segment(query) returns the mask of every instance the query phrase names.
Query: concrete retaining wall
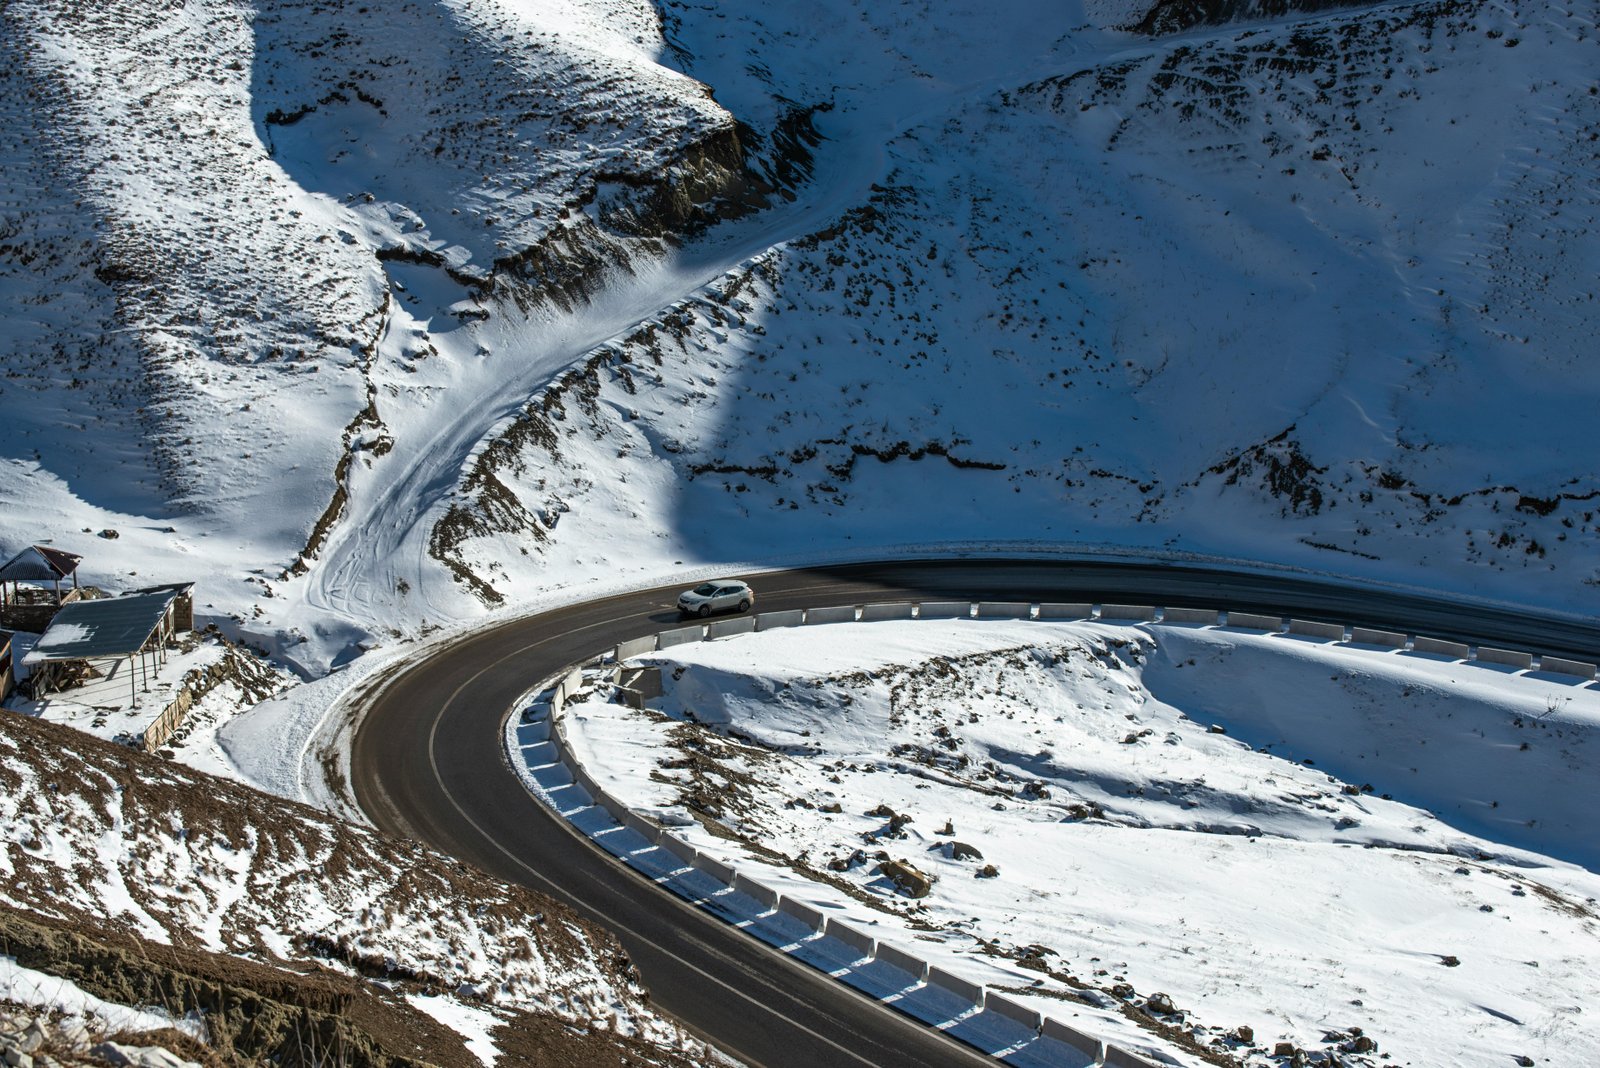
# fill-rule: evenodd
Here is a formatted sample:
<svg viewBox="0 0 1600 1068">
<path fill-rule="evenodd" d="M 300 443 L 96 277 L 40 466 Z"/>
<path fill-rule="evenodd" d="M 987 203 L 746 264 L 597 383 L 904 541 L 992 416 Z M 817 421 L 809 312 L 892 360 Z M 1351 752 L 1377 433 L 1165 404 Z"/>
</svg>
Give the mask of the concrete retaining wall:
<svg viewBox="0 0 1600 1068">
<path fill-rule="evenodd" d="M 706 854 L 697 852 L 694 867 L 714 879 L 728 886 L 733 886 L 735 879 L 734 869 L 728 864 Z"/>
<path fill-rule="evenodd" d="M 725 637 L 739 634 L 752 633 L 756 630 L 756 620 L 752 617 L 746 616 L 738 618 L 716 621 L 708 625 L 706 636 L 707 640 Z"/>
<path fill-rule="evenodd" d="M 805 614 L 803 610 L 790 610 L 786 611 L 763 613 L 757 616 L 757 630 L 761 631 L 802 626 L 805 620 Z"/>
<path fill-rule="evenodd" d="M 1103 1061 L 1104 1068 L 1157 1068 L 1155 1062 L 1133 1054 L 1119 1047 L 1107 1045 Z"/>
<path fill-rule="evenodd" d="M 781 897 L 778 904 L 778 910 L 800 921 L 815 930 L 820 931 L 825 921 L 823 913 L 818 909 L 806 903 L 787 897 Z"/>
<path fill-rule="evenodd" d="M 1407 642 L 1407 637 L 1404 633 L 1361 627 L 1352 627 L 1350 642 L 1354 643 L 1394 648 L 1404 648 Z"/>
<path fill-rule="evenodd" d="M 981 618 L 1008 619 L 1021 619 L 1032 618 L 1032 602 L 978 601 L 977 615 Z"/>
<path fill-rule="evenodd" d="M 658 649 L 666 649 L 673 646 L 704 640 L 705 625 L 695 625 L 662 632 L 658 636 Z"/>
<path fill-rule="evenodd" d="M 929 619 L 969 618 L 972 613 L 972 601 L 938 601 L 936 602 L 921 602 L 918 606 L 918 618 Z"/>
<path fill-rule="evenodd" d="M 818 624 L 823 624 L 855 621 L 857 617 L 857 610 L 855 606 L 843 606 L 839 607 L 816 608 L 806 610 L 805 621 L 807 625 Z"/>
<path fill-rule="evenodd" d="M 1045 1017 L 1042 1022 L 1041 1033 L 1043 1037 L 1062 1044 L 1083 1053 L 1091 1063 L 1099 1063 L 1104 1055 L 1105 1047 L 1102 1041 L 1050 1017 Z"/>
<path fill-rule="evenodd" d="M 1411 644 L 1414 652 L 1445 656 L 1453 659 L 1464 660 L 1469 656 L 1470 649 L 1466 644 L 1421 636 L 1416 636 Z"/>
<path fill-rule="evenodd" d="M 1345 626 L 1341 624 L 1328 623 L 1296 619 L 1290 619 L 1288 630 L 1290 634 L 1343 642 L 1345 636 Z"/>
<path fill-rule="evenodd" d="M 1478 646 L 1476 659 L 1481 662 L 1508 666 L 1519 669 L 1531 669 L 1533 657 L 1529 653 L 1486 646 Z"/>
<path fill-rule="evenodd" d="M 1586 679 L 1594 679 L 1596 672 L 1595 664 L 1549 656 L 1543 656 L 1540 662 L 1540 671 Z"/>
<path fill-rule="evenodd" d="M 660 826 L 631 810 L 623 809 L 619 819 L 622 824 L 638 833 L 649 842 L 653 843 L 657 842 L 661 834 Z"/>
<path fill-rule="evenodd" d="M 732 885 L 734 890 L 752 898 L 768 908 L 776 909 L 779 901 L 779 896 L 777 892 L 761 883 L 740 873 L 736 873 Z"/>
<path fill-rule="evenodd" d="M 1230 627 L 1275 632 L 1282 631 L 1284 623 L 1282 617 L 1241 612 L 1228 611 L 1226 625 Z"/>
<path fill-rule="evenodd" d="M 1156 617 L 1156 608 L 1152 606 L 1109 604 L 1101 605 L 1100 618 L 1104 620 L 1135 621 L 1154 621 Z"/>
<path fill-rule="evenodd" d="M 986 988 L 981 984 L 973 982 L 937 967 L 929 966 L 924 979 L 928 984 L 950 992 L 982 1009 L 985 1004 Z"/>
<path fill-rule="evenodd" d="M 876 942 L 874 938 L 829 916 L 824 929 L 824 934 L 855 949 L 864 957 L 873 957 L 876 953 Z"/>
<path fill-rule="evenodd" d="M 860 617 L 862 621 L 904 620 L 913 618 L 913 604 L 909 602 L 895 602 L 893 603 L 875 603 L 862 606 Z"/>
<path fill-rule="evenodd" d="M 985 1009 L 1012 1020 L 1032 1030 L 1038 1031 L 1042 1024 L 1042 1016 L 1038 1011 L 1023 1005 L 1001 994 L 988 993 L 986 997 Z"/>
<path fill-rule="evenodd" d="M 699 853 L 691 846 L 664 829 L 658 840 L 658 845 L 675 856 L 687 866 L 694 866 Z"/>
<path fill-rule="evenodd" d="M 653 634 L 618 644 L 614 651 L 614 657 L 618 662 L 643 654 L 656 651 L 658 639 L 658 635 Z"/>
<path fill-rule="evenodd" d="M 1167 608 L 1163 612 L 1162 621 L 1168 623 L 1214 625 L 1218 624 L 1220 613 L 1215 609 Z"/>
<path fill-rule="evenodd" d="M 1062 620 L 1085 620 L 1093 617 L 1093 605 L 1089 603 L 1040 603 L 1037 618 L 1041 619 Z"/>
<path fill-rule="evenodd" d="M 908 952 L 880 941 L 877 945 L 876 959 L 882 963 L 908 973 L 919 981 L 925 978 L 928 967 L 926 962 Z"/>
</svg>

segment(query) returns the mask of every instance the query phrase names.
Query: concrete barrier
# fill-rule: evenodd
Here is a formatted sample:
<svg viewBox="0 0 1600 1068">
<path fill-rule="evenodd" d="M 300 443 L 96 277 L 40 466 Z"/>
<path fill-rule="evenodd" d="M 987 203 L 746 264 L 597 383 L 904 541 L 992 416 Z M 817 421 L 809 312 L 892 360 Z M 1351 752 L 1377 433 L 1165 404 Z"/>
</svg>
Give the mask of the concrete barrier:
<svg viewBox="0 0 1600 1068">
<path fill-rule="evenodd" d="M 1031 602 L 1017 602 L 979 601 L 976 615 L 980 618 L 1013 619 L 1027 619 L 1032 617 L 1033 606 Z"/>
<path fill-rule="evenodd" d="M 985 1003 L 986 988 L 981 984 L 963 978 L 937 967 L 930 966 L 924 979 L 928 984 L 950 992 L 982 1009 Z"/>
<path fill-rule="evenodd" d="M 776 891 L 740 873 L 736 873 L 732 883 L 734 890 L 752 898 L 768 908 L 774 909 L 778 906 L 779 896 Z"/>
<path fill-rule="evenodd" d="M 1353 627 L 1350 639 L 1351 643 L 1397 648 L 1404 648 L 1408 638 L 1404 633 L 1361 627 Z"/>
<path fill-rule="evenodd" d="M 1446 656 L 1452 659 L 1465 660 L 1469 656 L 1470 650 L 1466 644 L 1421 636 L 1413 638 L 1412 649 L 1415 652 Z"/>
<path fill-rule="evenodd" d="M 675 856 L 687 866 L 695 866 L 698 858 L 698 852 L 692 846 L 664 830 L 657 842 L 658 846 Z"/>
<path fill-rule="evenodd" d="M 746 616 L 738 618 L 723 620 L 711 623 L 707 627 L 706 636 L 708 640 L 740 634 L 753 633 L 756 629 L 756 620 L 752 617 Z"/>
<path fill-rule="evenodd" d="M 1345 626 L 1341 624 L 1318 622 L 1292 618 L 1289 622 L 1288 632 L 1291 634 L 1342 642 L 1345 637 Z"/>
<path fill-rule="evenodd" d="M 779 899 L 778 910 L 800 921 L 815 930 L 820 931 L 826 922 L 823 913 L 815 907 L 790 897 L 784 896 Z"/>
<path fill-rule="evenodd" d="M 1228 611 L 1226 626 L 1233 628 L 1237 628 L 1266 631 L 1276 633 L 1283 629 L 1284 622 L 1282 617 L 1277 616 Z"/>
<path fill-rule="evenodd" d="M 971 618 L 973 605 L 971 601 L 936 601 L 936 602 L 920 602 L 917 607 L 918 618 L 932 619 Z"/>
<path fill-rule="evenodd" d="M 1153 621 L 1156 617 L 1156 609 L 1152 606 L 1109 604 L 1103 604 L 1099 615 L 1102 620 Z"/>
<path fill-rule="evenodd" d="M 694 867 L 714 879 L 731 887 L 735 879 L 734 869 L 729 865 L 711 856 L 697 852 Z"/>
<path fill-rule="evenodd" d="M 1594 679 L 1596 672 L 1596 664 L 1543 655 L 1540 660 L 1539 671 L 1568 676 L 1572 676 L 1584 679 Z"/>
<path fill-rule="evenodd" d="M 855 621 L 857 617 L 857 608 L 853 606 L 831 607 L 807 609 L 805 615 L 805 621 L 807 625 L 818 624 L 824 624 Z"/>
<path fill-rule="evenodd" d="M 582 764 L 571 758 L 570 754 L 563 752 L 563 762 L 572 773 L 574 782 L 589 796 L 591 800 L 598 804 L 599 798 L 603 792 Z"/>
<path fill-rule="evenodd" d="M 985 1009 L 1001 1016 L 1019 1023 L 1031 1030 L 1038 1031 L 1042 1024 L 1041 1014 L 1037 1011 L 1001 994 L 988 993 L 986 997 Z"/>
<path fill-rule="evenodd" d="M 618 644 L 614 651 L 614 658 L 620 662 L 642 654 L 657 651 L 658 635 L 652 634 Z"/>
<path fill-rule="evenodd" d="M 649 842 L 654 843 L 658 840 L 661 834 L 660 826 L 629 809 L 624 809 L 620 818 L 622 824 L 638 833 Z"/>
<path fill-rule="evenodd" d="M 1052 1018 L 1044 1017 L 1042 1022 L 1041 1033 L 1043 1037 L 1067 1046 L 1082 1053 L 1089 1059 L 1089 1063 L 1098 1064 L 1102 1059 L 1106 1051 L 1104 1043 L 1099 1039 Z"/>
<path fill-rule="evenodd" d="M 1487 646 L 1479 646 L 1477 650 L 1476 659 L 1481 662 L 1508 666 L 1519 669 L 1531 669 L 1533 658 L 1530 653 L 1496 648 Z"/>
<path fill-rule="evenodd" d="M 876 953 L 876 941 L 870 936 L 829 916 L 824 929 L 824 934 L 855 949 L 864 957 L 873 957 Z"/>
<path fill-rule="evenodd" d="M 1173 608 L 1164 608 L 1162 614 L 1162 621 L 1166 623 L 1185 624 L 1217 625 L 1219 619 L 1219 612 L 1215 609 Z"/>
<path fill-rule="evenodd" d="M 1085 620 L 1093 617 L 1093 604 L 1078 602 L 1076 603 L 1040 603 L 1037 619 L 1064 620 Z"/>
<path fill-rule="evenodd" d="M 581 666 L 572 669 L 563 680 L 567 698 L 570 698 L 582 689 L 584 679 Z"/>
<path fill-rule="evenodd" d="M 861 621 L 878 621 L 912 619 L 914 605 L 910 602 L 894 602 L 892 603 L 873 603 L 862 606 L 860 617 Z"/>
<path fill-rule="evenodd" d="M 663 650 L 678 645 L 700 641 L 704 639 L 706 629 L 704 625 L 695 625 L 662 632 L 657 636 L 659 649 Z"/>
<path fill-rule="evenodd" d="M 906 972 L 919 981 L 925 978 L 928 967 L 927 963 L 920 958 L 906 951 L 880 941 L 877 945 L 876 958 L 879 962 Z"/>
<path fill-rule="evenodd" d="M 805 614 L 803 610 L 791 610 L 785 611 L 761 613 L 756 618 L 758 631 L 801 626 L 804 622 Z"/>
<path fill-rule="evenodd" d="M 1136 1055 L 1119 1047 L 1106 1045 L 1102 1063 L 1105 1068 L 1158 1068 L 1156 1062 Z"/>
</svg>

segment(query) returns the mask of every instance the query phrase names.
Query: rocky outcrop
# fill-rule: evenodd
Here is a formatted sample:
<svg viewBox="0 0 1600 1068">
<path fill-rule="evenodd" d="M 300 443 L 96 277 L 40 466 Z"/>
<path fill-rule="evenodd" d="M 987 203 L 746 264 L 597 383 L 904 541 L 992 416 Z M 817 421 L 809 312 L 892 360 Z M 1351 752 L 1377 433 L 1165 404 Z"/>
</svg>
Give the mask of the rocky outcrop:
<svg viewBox="0 0 1600 1068">
<path fill-rule="evenodd" d="M 1205 25 L 1213 25 L 1257 19 L 1281 18 L 1292 14 L 1311 13 L 1330 9 L 1372 6 L 1371 0 L 1158 0 L 1132 28 L 1136 32 L 1154 36 L 1175 33 Z"/>
<path fill-rule="evenodd" d="M 933 878 L 903 860 L 889 860 L 883 862 L 879 869 L 880 873 L 894 883 L 899 892 L 910 898 L 925 898 L 932 890 Z"/>
</svg>

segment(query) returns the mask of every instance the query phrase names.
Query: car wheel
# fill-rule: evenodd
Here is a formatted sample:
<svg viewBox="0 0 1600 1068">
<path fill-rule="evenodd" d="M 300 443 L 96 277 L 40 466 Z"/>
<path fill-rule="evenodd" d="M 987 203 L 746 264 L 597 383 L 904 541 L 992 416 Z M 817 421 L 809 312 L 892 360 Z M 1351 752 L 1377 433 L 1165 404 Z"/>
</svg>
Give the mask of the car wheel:
<svg viewBox="0 0 1600 1068">
<path fill-rule="evenodd" d="M 750 607 L 750 601 L 747 599 L 742 599 L 738 605 L 738 611 L 742 613 L 747 612 Z"/>
<path fill-rule="evenodd" d="M 698 608 L 697 615 L 703 618 L 709 616 L 711 609 L 709 604 L 703 604 Z"/>
</svg>

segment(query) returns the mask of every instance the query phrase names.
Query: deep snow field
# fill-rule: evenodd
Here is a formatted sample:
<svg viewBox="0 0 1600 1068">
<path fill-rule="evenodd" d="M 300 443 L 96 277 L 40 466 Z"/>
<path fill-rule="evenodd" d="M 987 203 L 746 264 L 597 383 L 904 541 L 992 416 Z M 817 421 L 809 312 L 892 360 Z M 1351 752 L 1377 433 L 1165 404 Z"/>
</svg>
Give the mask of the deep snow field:
<svg viewBox="0 0 1600 1068">
<path fill-rule="evenodd" d="M 1001 989 L 1036 992 L 1041 1011 L 1078 1014 L 1075 1026 L 1129 1045 L 1139 1038 L 1120 1008 L 1165 994 L 1180 1013 L 1160 1020 L 1261 1065 L 1279 1042 L 1334 1053 L 1364 1034 L 1377 1048 L 1343 1063 L 1497 1067 L 1525 1055 L 1539 1064 L 1582 1065 L 1600 1059 L 1600 1032 L 1589 1009 L 1600 990 L 1600 849 L 1592 832 L 1593 745 L 1600 736 L 1600 695 L 1595 688 L 1415 655 L 1214 628 L 962 620 L 841 624 L 760 633 L 677 647 L 636 660 L 661 665 L 665 695 L 634 712 L 602 690 L 567 710 L 573 752 L 608 792 L 786 893 L 809 880 L 812 898 L 925 957 Z M 907 862 L 935 880 L 927 897 L 911 898 L 880 870 L 882 860 Z M 1240 1024 L 1253 1029 L 1253 1043 L 1233 1040 Z"/>
</svg>

